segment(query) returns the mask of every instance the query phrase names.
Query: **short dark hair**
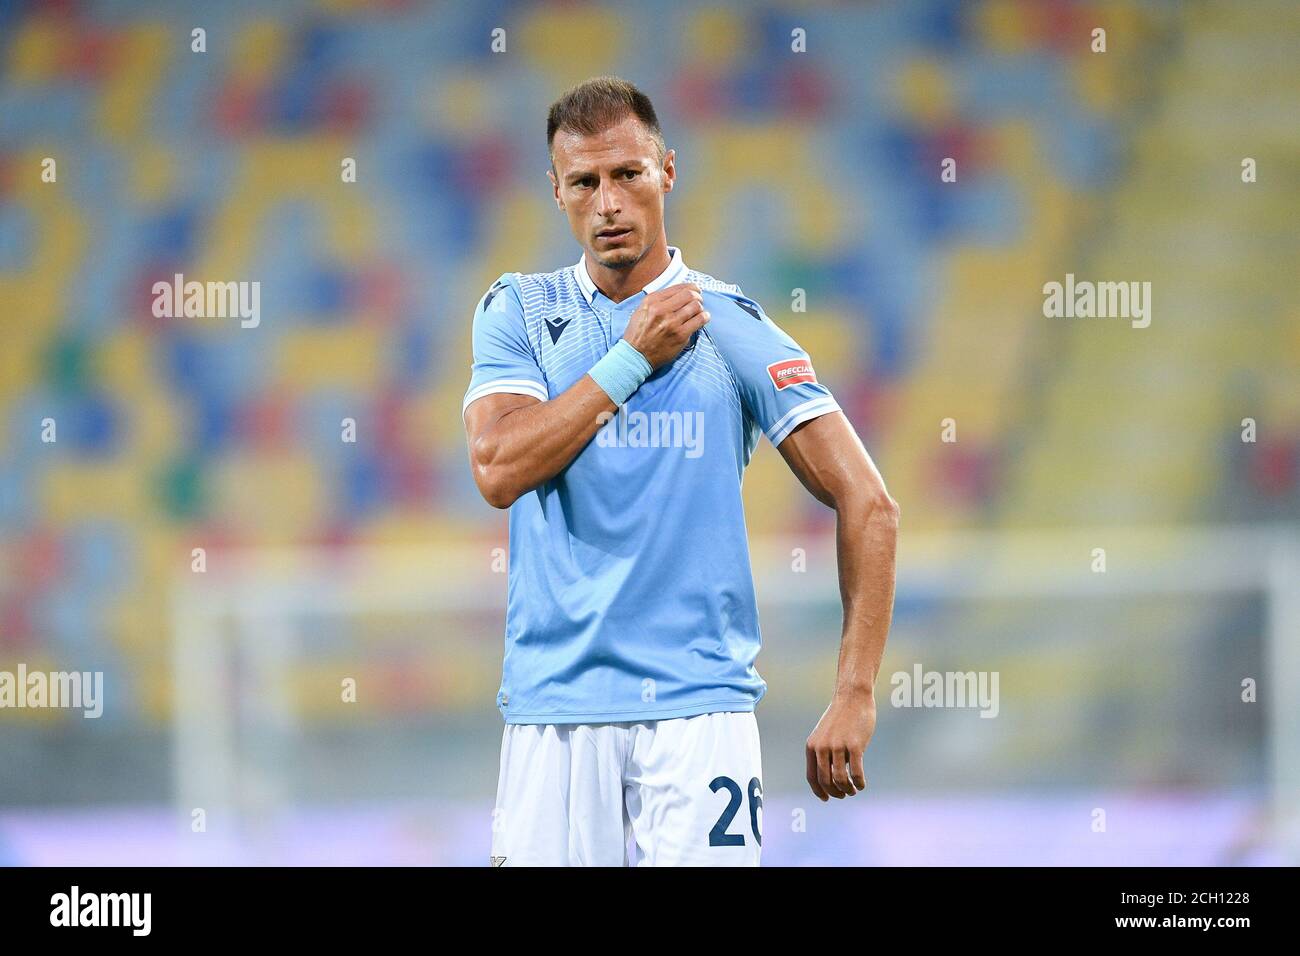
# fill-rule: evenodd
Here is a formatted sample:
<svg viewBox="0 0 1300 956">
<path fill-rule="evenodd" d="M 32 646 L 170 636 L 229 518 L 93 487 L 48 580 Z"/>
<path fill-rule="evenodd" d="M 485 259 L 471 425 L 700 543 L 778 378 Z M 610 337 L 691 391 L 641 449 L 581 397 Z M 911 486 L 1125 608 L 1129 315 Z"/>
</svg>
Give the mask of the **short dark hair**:
<svg viewBox="0 0 1300 956">
<path fill-rule="evenodd" d="M 548 155 L 553 159 L 553 140 L 558 131 L 565 130 L 586 136 L 601 132 L 630 115 L 634 116 L 643 124 L 657 144 L 660 162 L 665 157 L 666 149 L 656 112 L 648 96 L 631 83 L 617 76 L 607 75 L 590 79 L 568 90 L 549 108 L 547 128 Z"/>
</svg>

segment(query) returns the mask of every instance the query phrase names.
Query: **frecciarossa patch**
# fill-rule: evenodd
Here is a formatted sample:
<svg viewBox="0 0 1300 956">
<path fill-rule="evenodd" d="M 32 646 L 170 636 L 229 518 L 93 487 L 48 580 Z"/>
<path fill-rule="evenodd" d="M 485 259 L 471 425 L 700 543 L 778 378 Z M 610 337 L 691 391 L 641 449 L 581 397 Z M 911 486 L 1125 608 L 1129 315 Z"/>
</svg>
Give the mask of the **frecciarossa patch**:
<svg viewBox="0 0 1300 956">
<path fill-rule="evenodd" d="M 816 377 L 810 360 L 803 358 L 775 362 L 767 366 L 767 370 L 777 390 L 781 390 L 787 386 L 804 383 L 816 383 Z"/>
</svg>

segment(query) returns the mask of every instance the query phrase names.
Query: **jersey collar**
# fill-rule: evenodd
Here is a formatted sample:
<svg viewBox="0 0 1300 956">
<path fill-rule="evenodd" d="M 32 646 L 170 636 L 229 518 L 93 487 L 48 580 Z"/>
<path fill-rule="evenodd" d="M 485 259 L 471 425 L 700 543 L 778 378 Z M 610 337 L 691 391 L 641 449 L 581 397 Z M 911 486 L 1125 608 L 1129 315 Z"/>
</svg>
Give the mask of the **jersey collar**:
<svg viewBox="0 0 1300 956">
<path fill-rule="evenodd" d="M 670 263 L 660 275 L 645 286 L 642 292 L 651 293 L 683 280 L 687 271 L 679 247 L 667 246 L 670 253 Z M 599 290 L 590 277 L 586 268 L 584 255 L 573 268 L 575 278 L 588 304 L 592 303 L 594 295 Z"/>
</svg>

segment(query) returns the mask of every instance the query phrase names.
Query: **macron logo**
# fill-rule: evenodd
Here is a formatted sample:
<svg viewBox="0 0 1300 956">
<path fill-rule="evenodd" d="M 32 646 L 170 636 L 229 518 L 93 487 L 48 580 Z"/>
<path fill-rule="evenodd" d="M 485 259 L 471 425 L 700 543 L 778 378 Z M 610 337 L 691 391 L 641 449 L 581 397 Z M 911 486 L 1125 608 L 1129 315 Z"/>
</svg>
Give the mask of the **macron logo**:
<svg viewBox="0 0 1300 956">
<path fill-rule="evenodd" d="M 816 379 L 811 362 L 807 359 L 793 359 L 773 363 L 767 366 L 767 370 L 777 390 L 799 383 L 815 383 Z"/>
</svg>

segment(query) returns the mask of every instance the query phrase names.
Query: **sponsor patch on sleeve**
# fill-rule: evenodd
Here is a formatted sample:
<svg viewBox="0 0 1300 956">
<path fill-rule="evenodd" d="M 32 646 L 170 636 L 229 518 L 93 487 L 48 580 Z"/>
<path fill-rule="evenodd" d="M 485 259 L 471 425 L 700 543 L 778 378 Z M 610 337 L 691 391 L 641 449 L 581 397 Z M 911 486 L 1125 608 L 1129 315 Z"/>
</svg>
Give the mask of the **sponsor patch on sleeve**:
<svg viewBox="0 0 1300 956">
<path fill-rule="evenodd" d="M 803 383 L 816 383 L 816 377 L 810 360 L 803 358 L 775 362 L 767 366 L 767 370 L 777 390 L 780 390 L 788 386 Z"/>
</svg>

